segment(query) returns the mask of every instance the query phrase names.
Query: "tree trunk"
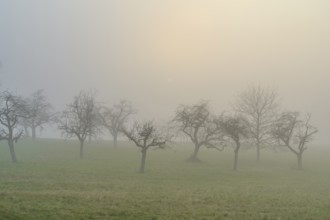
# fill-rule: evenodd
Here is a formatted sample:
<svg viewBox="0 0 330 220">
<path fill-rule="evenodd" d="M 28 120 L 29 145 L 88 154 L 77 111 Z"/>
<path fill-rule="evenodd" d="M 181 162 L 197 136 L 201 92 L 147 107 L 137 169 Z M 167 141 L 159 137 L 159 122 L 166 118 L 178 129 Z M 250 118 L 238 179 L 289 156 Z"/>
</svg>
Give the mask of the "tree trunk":
<svg viewBox="0 0 330 220">
<path fill-rule="evenodd" d="M 115 134 L 113 136 L 113 142 L 114 148 L 117 148 L 118 144 L 117 137 L 119 135 Z"/>
<path fill-rule="evenodd" d="M 238 160 L 238 155 L 239 151 L 237 150 L 235 150 L 234 153 L 235 153 L 234 158 L 233 170 L 236 171 L 237 170 Z"/>
<path fill-rule="evenodd" d="M 144 173 L 145 168 L 145 164 L 147 152 L 147 150 L 145 149 L 142 150 L 142 155 L 140 169 L 140 173 Z"/>
<path fill-rule="evenodd" d="M 9 147 L 12 160 L 13 163 L 16 163 L 17 162 L 14 146 L 14 144 L 12 140 L 9 140 L 8 143 Z"/>
<path fill-rule="evenodd" d="M 256 161 L 259 162 L 260 162 L 260 122 L 261 124 L 260 119 L 260 113 L 257 112 L 256 130 L 256 141 L 257 147 L 256 151 L 257 149 Z"/>
<path fill-rule="evenodd" d="M 200 147 L 199 145 L 195 144 L 194 152 L 193 153 L 187 161 L 192 162 L 198 162 L 200 161 L 197 157 Z"/>
<path fill-rule="evenodd" d="M 234 159 L 233 170 L 235 171 L 237 170 L 238 160 L 238 155 L 240 147 L 241 146 L 240 143 L 239 139 L 235 141 L 236 143 L 236 149 L 234 150 L 235 156 L 234 154 Z"/>
<path fill-rule="evenodd" d="M 260 162 L 260 143 L 258 140 L 257 145 L 257 150 L 256 161 L 259 162 Z"/>
<path fill-rule="evenodd" d="M 298 164 L 298 170 L 302 170 L 302 154 L 298 154 L 297 156 Z"/>
<path fill-rule="evenodd" d="M 31 130 L 32 128 L 32 139 L 35 140 L 36 140 L 36 127 L 34 126 L 32 126 Z"/>
<path fill-rule="evenodd" d="M 82 141 L 80 141 L 80 159 L 83 159 L 84 153 L 84 142 Z"/>
</svg>

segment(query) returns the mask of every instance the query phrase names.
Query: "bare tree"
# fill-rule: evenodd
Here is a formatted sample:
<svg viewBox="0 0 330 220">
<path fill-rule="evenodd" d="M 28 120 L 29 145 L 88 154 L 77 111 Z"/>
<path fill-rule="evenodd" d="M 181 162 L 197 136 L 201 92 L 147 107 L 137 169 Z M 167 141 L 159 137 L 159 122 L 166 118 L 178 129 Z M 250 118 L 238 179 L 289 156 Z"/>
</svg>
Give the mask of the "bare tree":
<svg viewBox="0 0 330 220">
<path fill-rule="evenodd" d="M 273 90 L 267 88 L 263 88 L 259 86 L 251 86 L 243 92 L 238 96 L 237 101 L 234 107 L 235 110 L 244 115 L 245 115 L 249 123 L 251 137 L 253 141 L 256 145 L 256 160 L 260 162 L 260 153 L 261 149 L 267 146 L 271 141 L 271 127 L 276 117 L 276 115 L 279 105 L 279 100 L 277 92 Z"/>
<path fill-rule="evenodd" d="M 279 146 L 286 147 L 293 153 L 297 156 L 298 168 L 300 170 L 302 170 L 302 157 L 305 150 L 307 149 L 306 144 L 313 140 L 314 135 L 319 131 L 311 124 L 311 113 L 307 114 L 304 120 L 299 119 L 299 112 L 283 112 L 277 120 L 273 127 L 272 133 L 274 138 L 278 141 Z"/>
<path fill-rule="evenodd" d="M 127 121 L 130 115 L 135 114 L 136 110 L 132 107 L 131 103 L 126 100 L 122 100 L 117 104 L 112 107 L 113 108 L 104 107 L 101 112 L 101 118 L 103 126 L 107 129 L 113 138 L 113 142 L 114 148 L 116 148 L 118 144 L 117 142 L 118 138 L 118 136 L 122 130 L 122 129 L 124 125 Z"/>
<path fill-rule="evenodd" d="M 164 148 L 166 144 L 166 143 L 170 138 L 163 132 L 156 128 L 156 126 L 152 123 L 154 122 L 147 122 L 143 124 L 140 124 L 136 122 L 130 130 L 123 129 L 124 134 L 125 134 L 130 141 L 134 142 L 137 147 L 141 148 L 142 157 L 141 160 L 140 169 L 140 173 L 144 173 L 145 167 L 145 163 L 148 149 L 153 148 Z"/>
<path fill-rule="evenodd" d="M 234 157 L 233 170 L 235 171 L 237 170 L 239 149 L 240 150 L 241 149 L 242 141 L 243 138 L 248 138 L 249 134 L 249 126 L 247 121 L 243 116 L 239 115 L 235 115 L 231 116 L 225 116 L 221 117 L 219 121 L 220 125 L 223 130 L 225 137 L 229 138 L 229 141 L 232 141 L 234 144 Z"/>
<path fill-rule="evenodd" d="M 53 109 L 52 105 L 48 102 L 47 102 L 46 98 L 43 93 L 43 90 L 39 90 L 33 93 L 31 98 L 27 99 L 27 105 L 30 117 L 22 121 L 22 124 L 26 132 L 25 132 L 27 136 L 29 136 L 28 129 L 29 128 L 31 128 L 32 132 L 32 137 L 34 141 L 37 137 L 36 136 L 36 132 L 37 128 L 43 129 L 43 126 L 54 121 L 54 113 L 52 113 L 52 109 Z"/>
<path fill-rule="evenodd" d="M 179 131 L 181 131 L 184 135 L 188 136 L 194 145 L 194 151 L 188 161 L 195 162 L 200 160 L 197 157 L 199 151 L 202 146 L 206 146 L 208 148 L 214 148 L 218 150 L 223 150 L 223 148 L 217 146 L 222 140 L 222 134 L 216 117 L 211 115 L 208 106 L 208 102 L 203 101 L 194 105 L 181 105 L 176 112 L 176 116 L 172 121 L 178 124 Z"/>
<path fill-rule="evenodd" d="M 94 92 L 90 91 L 81 91 L 76 97 L 75 95 L 73 102 L 66 106 L 68 107 L 63 111 L 60 119 L 58 123 L 58 127 L 63 133 L 67 138 L 77 137 L 80 143 L 80 159 L 82 159 L 84 154 L 84 143 L 86 139 L 89 135 L 96 136 L 99 132 L 99 120 L 98 116 L 99 114 Z"/>
<path fill-rule="evenodd" d="M 7 140 L 10 151 L 12 162 L 15 163 L 17 162 L 14 145 L 23 135 L 23 130 L 19 128 L 18 124 L 19 120 L 23 118 L 23 117 L 27 117 L 26 111 L 26 107 L 24 101 L 19 97 L 14 95 L 7 91 L 0 93 L 0 125 L 1 123 L 0 132 L 0 140 Z"/>
</svg>

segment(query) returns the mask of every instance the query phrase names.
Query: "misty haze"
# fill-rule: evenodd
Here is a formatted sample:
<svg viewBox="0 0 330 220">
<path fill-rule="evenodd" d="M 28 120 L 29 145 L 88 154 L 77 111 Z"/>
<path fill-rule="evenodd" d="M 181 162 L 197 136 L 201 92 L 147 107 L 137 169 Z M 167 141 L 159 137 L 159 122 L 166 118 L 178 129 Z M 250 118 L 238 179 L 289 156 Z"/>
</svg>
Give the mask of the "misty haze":
<svg viewBox="0 0 330 220">
<path fill-rule="evenodd" d="M 30 1 L 0 0 L 0 219 L 141 219 L 145 220 L 166 219 L 261 219 L 330 219 L 330 150 L 329 146 L 330 116 L 330 2 L 323 0 L 314 1 L 300 0 L 283 1 L 181 0 L 156 1 L 152 0 L 84 0 Z"/>
</svg>

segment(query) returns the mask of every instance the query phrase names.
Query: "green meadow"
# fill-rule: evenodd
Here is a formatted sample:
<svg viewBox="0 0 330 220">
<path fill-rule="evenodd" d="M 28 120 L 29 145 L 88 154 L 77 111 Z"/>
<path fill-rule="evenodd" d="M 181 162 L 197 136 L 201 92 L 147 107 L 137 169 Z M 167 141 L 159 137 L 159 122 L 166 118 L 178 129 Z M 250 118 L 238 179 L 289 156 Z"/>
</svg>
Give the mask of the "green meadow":
<svg viewBox="0 0 330 220">
<path fill-rule="evenodd" d="M 105 141 L 86 142 L 84 159 L 80 160 L 78 142 L 58 140 L 24 140 L 16 144 L 17 164 L 11 164 L 8 146 L 3 140 L 0 144 L 0 219 L 24 220 L 53 219 L 141 219 L 145 220 L 168 219 L 215 219 L 219 220 L 240 219 L 281 220 L 288 219 L 293 220 L 330 219 L 330 149 L 324 146 L 311 146 L 304 154 L 304 171 L 296 170 L 296 157 L 289 152 L 262 151 L 261 163 L 256 163 L 254 150 L 241 150 L 237 173 L 232 171 L 233 153 L 231 149 L 227 149 L 223 152 L 202 148 L 199 157 L 202 163 L 191 163 L 185 162 L 194 149 L 189 145 L 175 145 L 170 149 L 148 151 L 145 174 L 138 174 L 141 152 L 129 142 L 120 142 L 117 149 L 113 148 L 111 142 Z"/>
</svg>

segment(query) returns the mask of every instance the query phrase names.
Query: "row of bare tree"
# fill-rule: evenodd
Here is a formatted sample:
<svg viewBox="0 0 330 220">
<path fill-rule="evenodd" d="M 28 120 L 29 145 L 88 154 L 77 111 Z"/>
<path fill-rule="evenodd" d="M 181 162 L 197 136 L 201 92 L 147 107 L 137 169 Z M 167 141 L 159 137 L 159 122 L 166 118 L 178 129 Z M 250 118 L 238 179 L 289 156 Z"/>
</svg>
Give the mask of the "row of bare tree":
<svg viewBox="0 0 330 220">
<path fill-rule="evenodd" d="M 30 131 L 32 134 L 33 141 L 37 138 L 37 129 L 42 130 L 45 125 L 56 125 L 66 137 L 77 137 L 80 142 L 80 156 L 83 157 L 83 145 L 87 137 L 91 137 L 100 135 L 104 127 L 112 136 L 114 141 L 114 145 L 117 146 L 117 139 L 123 125 L 126 121 L 128 116 L 136 112 L 133 108 L 130 103 L 126 101 L 122 101 L 111 108 L 105 106 L 101 106 L 96 103 L 95 93 L 91 91 L 82 91 L 75 97 L 72 103 L 68 104 L 65 110 L 60 113 L 55 112 L 51 104 L 46 99 L 42 90 L 38 90 L 29 97 L 25 98 L 15 95 L 8 91 L 0 92 L 0 140 L 7 140 L 9 147 L 13 163 L 17 162 L 14 145 L 21 137 L 30 137 Z"/>
<path fill-rule="evenodd" d="M 276 111 L 275 100 L 268 100 L 259 96 L 272 94 L 260 88 L 253 88 L 239 97 L 239 102 L 233 107 L 237 110 L 233 113 L 223 113 L 217 116 L 210 113 L 207 101 L 192 105 L 183 105 L 177 110 L 174 122 L 178 123 L 180 131 L 188 137 L 194 145 L 194 152 L 188 160 L 194 162 L 199 161 L 197 156 L 201 147 L 212 148 L 222 151 L 226 147 L 232 147 L 234 151 L 233 171 L 237 169 L 239 152 L 242 146 L 250 147 L 254 145 L 256 149 L 257 161 L 260 161 L 260 149 L 267 148 L 284 147 L 288 149 L 296 155 L 298 163 L 298 169 L 302 170 L 302 157 L 305 150 L 307 149 L 306 144 L 312 140 L 315 133 L 317 133 L 317 129 L 311 124 L 311 114 L 308 114 L 304 117 L 300 117 L 299 112 L 294 112 L 288 111 L 280 112 Z M 246 96 L 249 94 L 254 94 L 254 96 Z M 269 96 L 273 99 L 273 95 Z M 248 101 L 246 97 L 250 98 Z"/>
<path fill-rule="evenodd" d="M 76 137 L 80 143 L 80 158 L 83 158 L 83 150 L 86 139 L 96 138 L 106 130 L 112 136 L 115 149 L 117 146 L 118 135 L 123 132 L 123 126 L 127 121 L 129 116 L 136 113 L 136 111 L 128 101 L 124 100 L 110 108 L 99 104 L 96 100 L 95 93 L 92 91 L 81 91 L 76 97 L 75 95 L 73 102 L 67 105 L 66 109 L 61 113 L 57 121 L 58 127 L 62 132 L 62 134 L 68 138 Z"/>
<path fill-rule="evenodd" d="M 285 147 L 297 156 L 298 169 L 302 169 L 302 157 L 307 143 L 311 141 L 317 130 L 311 123 L 311 113 L 302 118 L 298 112 L 280 111 L 279 98 L 275 90 L 256 86 L 252 86 L 239 95 L 231 111 L 218 114 L 214 114 L 210 111 L 208 102 L 204 101 L 191 105 L 180 105 L 176 111 L 174 117 L 167 125 L 162 128 L 157 127 L 153 121 L 142 123 L 135 122 L 132 126 L 127 126 L 128 118 L 137 112 L 128 101 L 122 101 L 111 108 L 97 103 L 95 92 L 91 91 L 82 91 L 77 95 L 73 99 L 61 113 L 54 113 L 52 105 L 48 103 L 41 90 L 36 92 L 30 98 L 23 98 L 6 91 L 0 94 L 0 136 L 1 140 L 7 140 L 13 162 L 17 162 L 14 148 L 14 144 L 24 135 L 29 136 L 31 130 L 33 139 L 36 139 L 36 130 L 41 129 L 47 124 L 56 124 L 61 133 L 68 138 L 77 138 L 80 143 L 80 158 L 83 158 L 85 140 L 101 135 L 106 130 L 113 138 L 114 144 L 116 148 L 118 137 L 121 133 L 140 148 L 142 153 L 140 171 L 144 172 L 146 157 L 148 149 L 157 147 L 164 148 L 168 142 L 173 141 L 181 135 L 188 137 L 194 146 L 194 150 L 188 161 L 194 162 L 199 161 L 198 154 L 201 147 L 211 148 L 221 151 L 226 147 L 232 147 L 234 151 L 233 170 L 237 169 L 240 149 L 245 146 L 255 146 L 257 162 L 261 156 L 261 148 Z"/>
</svg>

